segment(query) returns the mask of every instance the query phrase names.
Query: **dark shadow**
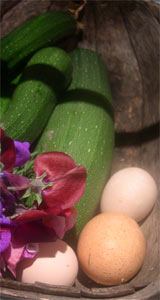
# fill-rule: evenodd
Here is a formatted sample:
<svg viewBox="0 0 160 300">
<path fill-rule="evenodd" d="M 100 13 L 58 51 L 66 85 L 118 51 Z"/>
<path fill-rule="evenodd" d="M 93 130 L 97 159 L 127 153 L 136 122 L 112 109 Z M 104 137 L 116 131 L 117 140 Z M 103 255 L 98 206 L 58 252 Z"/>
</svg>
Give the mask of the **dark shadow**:
<svg viewBox="0 0 160 300">
<path fill-rule="evenodd" d="M 77 89 L 70 91 L 66 91 L 64 95 L 63 93 L 61 100 L 60 99 L 59 103 L 76 101 L 85 102 L 91 103 L 96 106 L 101 107 L 106 110 L 112 119 L 113 121 L 114 119 L 114 111 L 113 107 L 111 103 L 107 98 L 100 94 L 96 92 L 85 89 Z"/>
<path fill-rule="evenodd" d="M 35 65 L 27 66 L 24 71 L 21 79 L 19 84 L 26 81 L 33 80 L 42 82 L 47 85 L 55 91 L 60 92 L 58 91 L 62 90 L 68 86 L 69 82 L 66 81 L 67 77 L 71 79 L 71 76 L 64 75 L 64 74 L 54 67 L 50 66 L 46 64 L 33 64 Z M 69 71 L 72 72 L 72 70 Z"/>
<path fill-rule="evenodd" d="M 5 13 L 6 13 L 12 8 L 19 2 L 21 1 L 19 0 L 10 0 L 12 1 L 8 0 L 4 0 L 6 1 L 2 1 L 1 4 L 0 14 L 0 18 L 2 18 Z"/>
<path fill-rule="evenodd" d="M 140 146 L 143 144 L 156 139 L 160 136 L 160 122 L 158 122 L 152 125 L 141 129 L 141 130 L 134 132 L 116 132 L 115 137 L 115 143 L 116 147 L 120 147 L 135 146 Z"/>
</svg>

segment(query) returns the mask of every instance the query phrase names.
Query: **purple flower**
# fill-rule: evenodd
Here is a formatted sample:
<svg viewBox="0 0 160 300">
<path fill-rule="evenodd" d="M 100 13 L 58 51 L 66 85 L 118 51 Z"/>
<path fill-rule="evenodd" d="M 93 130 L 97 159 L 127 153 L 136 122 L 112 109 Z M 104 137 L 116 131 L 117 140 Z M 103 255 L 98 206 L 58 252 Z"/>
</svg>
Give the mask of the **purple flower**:
<svg viewBox="0 0 160 300">
<path fill-rule="evenodd" d="M 3 209 L 1 201 L 0 203 L 0 270 L 0 277 L 2 276 L 1 271 L 4 272 L 6 268 L 6 267 L 11 271 L 14 276 L 16 276 L 16 267 L 19 261 L 23 258 L 33 258 L 37 252 L 39 250 L 37 249 L 36 249 L 35 245 L 27 245 L 23 244 L 18 241 L 16 241 L 16 238 L 14 234 L 16 232 L 15 229 L 21 226 L 20 224 L 16 224 L 11 220 L 7 218 L 3 215 Z"/>
<path fill-rule="evenodd" d="M 0 201 L 0 253 L 4 252 L 9 246 L 11 239 L 11 233 L 10 228 L 13 224 L 13 222 L 9 219 L 4 216 L 2 210 L 2 205 Z"/>
<path fill-rule="evenodd" d="M 18 167 L 24 165 L 30 158 L 30 150 L 29 152 L 30 143 L 28 142 L 23 142 L 23 143 L 18 141 L 14 141 L 14 145 L 16 150 L 16 159 L 14 167 Z"/>
<path fill-rule="evenodd" d="M 9 171 L 7 172 L 12 172 L 12 171 L 14 167 L 18 167 L 24 165 L 30 158 L 30 150 L 29 152 L 30 143 L 26 142 L 23 142 L 15 141 L 11 138 L 7 136 L 2 128 L 0 128 L 0 144 L 1 148 L 0 159 L 4 166 L 4 170 Z"/>
<path fill-rule="evenodd" d="M 15 197 L 7 188 L 6 184 L 4 183 L 2 178 L 0 178 L 0 202 L 1 208 L 3 205 L 3 215 L 8 216 L 13 214 L 15 209 Z"/>
<path fill-rule="evenodd" d="M 15 278 L 16 276 L 16 267 L 19 262 L 24 258 L 33 258 L 36 254 L 38 252 L 38 248 L 36 247 L 32 247 L 35 245 L 28 245 L 30 244 L 24 245 L 20 245 L 16 242 L 15 241 L 11 241 L 9 246 L 4 252 L 2 255 L 1 259 L 2 261 L 2 265 L 1 270 L 4 271 L 5 271 L 6 267 L 8 268 Z"/>
<path fill-rule="evenodd" d="M 5 171 L 4 170 L 2 174 L 1 172 L 0 181 L 0 200 L 2 204 L 3 208 L 3 215 L 8 216 L 10 216 L 14 214 L 15 213 L 16 205 L 16 198 L 21 198 L 21 197 L 29 186 L 30 182 L 30 181 L 27 177 L 18 175 L 19 174 L 15 174 Z"/>
</svg>

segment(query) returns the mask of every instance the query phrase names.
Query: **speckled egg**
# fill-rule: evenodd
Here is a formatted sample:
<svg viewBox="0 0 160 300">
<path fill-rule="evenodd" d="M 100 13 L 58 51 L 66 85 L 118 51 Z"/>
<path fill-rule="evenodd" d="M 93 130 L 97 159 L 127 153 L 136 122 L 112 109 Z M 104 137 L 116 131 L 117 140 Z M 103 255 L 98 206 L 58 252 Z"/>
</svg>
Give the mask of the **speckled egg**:
<svg viewBox="0 0 160 300">
<path fill-rule="evenodd" d="M 143 264 L 146 251 L 146 240 L 137 222 L 127 215 L 120 213 L 101 213 L 90 220 L 81 232 L 78 242 L 77 251 L 78 258 L 82 269 L 87 276 L 96 282 L 105 285 L 117 285 L 126 282 L 130 279 L 139 271 Z"/>
</svg>

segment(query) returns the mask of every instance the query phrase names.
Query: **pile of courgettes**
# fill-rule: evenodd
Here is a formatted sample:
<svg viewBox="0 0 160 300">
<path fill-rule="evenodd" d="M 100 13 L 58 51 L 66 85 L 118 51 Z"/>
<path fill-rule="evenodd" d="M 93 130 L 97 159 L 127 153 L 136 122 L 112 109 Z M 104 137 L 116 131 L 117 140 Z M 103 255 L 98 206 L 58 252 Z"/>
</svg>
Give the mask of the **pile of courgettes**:
<svg viewBox="0 0 160 300">
<path fill-rule="evenodd" d="M 15 140 L 24 141 L 28 141 L 32 144 L 35 144 L 35 149 L 38 153 L 50 151 L 61 151 L 71 155 L 78 165 L 83 165 L 87 171 L 87 180 L 85 193 L 75 206 L 78 211 L 78 217 L 74 228 L 67 234 L 66 239 L 71 241 L 78 237 L 80 231 L 89 220 L 97 211 L 99 200 L 110 170 L 114 147 L 114 132 L 113 107 L 112 98 L 107 75 L 106 67 L 102 59 L 96 52 L 89 49 L 76 48 L 69 53 L 62 49 L 56 46 L 57 42 L 75 33 L 76 29 L 76 22 L 73 16 L 67 11 L 51 11 L 34 17 L 23 24 L 1 39 L 2 83 L 1 107 L 3 105 L 3 113 L 0 122 L 7 135 L 11 137 Z M 13 91 L 9 99 L 9 91 Z M 6 106 L 4 104 L 7 97 Z"/>
</svg>

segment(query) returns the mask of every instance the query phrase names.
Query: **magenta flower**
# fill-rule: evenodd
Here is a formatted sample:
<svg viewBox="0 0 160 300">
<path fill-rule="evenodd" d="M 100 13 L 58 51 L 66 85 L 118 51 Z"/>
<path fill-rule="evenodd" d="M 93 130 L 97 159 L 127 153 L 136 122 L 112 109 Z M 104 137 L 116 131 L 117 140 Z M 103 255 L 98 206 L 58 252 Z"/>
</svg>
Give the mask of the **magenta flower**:
<svg viewBox="0 0 160 300">
<path fill-rule="evenodd" d="M 0 134 L 1 152 L 1 162 L 3 163 L 4 167 L 4 169 L 10 172 L 11 172 L 15 164 L 16 156 L 16 152 L 14 144 L 14 141 L 9 137 L 5 135 L 5 133 L 1 127 L 0 129 Z"/>
<path fill-rule="evenodd" d="M 33 246 L 29 244 L 25 245 L 19 245 L 16 241 L 12 241 L 12 239 L 9 245 L 6 249 L 1 255 L 1 265 L 0 263 L 1 268 L 0 277 L 2 277 L 2 274 L 5 273 L 6 269 L 7 267 L 15 278 L 16 276 L 16 268 L 18 263 L 24 258 L 33 258 L 36 254 L 38 251 L 38 247 L 33 247 Z"/>
<path fill-rule="evenodd" d="M 11 173 L 14 167 L 21 166 L 30 158 L 30 153 L 29 148 L 30 144 L 27 142 L 22 143 L 20 142 L 14 141 L 9 137 L 7 136 L 2 128 L 0 128 L 0 135 L 1 151 L 0 156 L 1 160 L 0 181 L 0 200 L 2 204 L 3 208 L 3 213 L 5 216 L 9 216 L 13 214 L 15 210 L 15 206 L 16 198 L 20 198 L 23 194 L 28 186 L 30 180 L 26 177 Z"/>
<path fill-rule="evenodd" d="M 58 238 L 62 239 L 66 231 L 70 229 L 74 226 L 77 216 L 77 212 L 73 205 L 82 197 L 85 189 L 86 179 L 86 169 L 82 166 L 77 166 L 73 159 L 67 154 L 60 152 L 48 152 L 38 155 L 32 164 L 31 160 L 28 165 L 23 168 L 23 165 L 30 159 L 29 142 L 22 143 L 17 141 L 13 141 L 10 137 L 6 136 L 4 131 L 0 127 L 0 133 L 1 151 L 0 156 L 1 160 L 0 181 L 0 187 L 1 191 L 0 196 L 0 252 L 1 256 L 0 260 L 2 273 L 7 267 L 15 277 L 17 263 L 24 257 L 33 257 L 37 251 L 29 251 L 29 245 L 41 242 L 49 242 L 54 241 Z M 35 179 L 22 176 L 29 166 L 33 167 L 33 173 L 35 173 Z M 17 167 L 22 167 L 19 169 L 13 169 Z M 15 174 L 17 171 L 21 173 Z"/>
<path fill-rule="evenodd" d="M 37 250 L 33 251 L 29 251 L 29 249 L 28 245 L 20 243 L 16 237 L 15 235 L 20 225 L 15 223 L 11 220 L 7 218 L 3 215 L 3 210 L 1 202 L 0 203 L 0 277 L 2 277 L 2 273 L 6 271 L 6 267 L 10 270 L 13 275 L 16 276 L 16 267 L 18 263 L 21 259 L 25 257 L 29 258 L 33 258 L 37 252 Z M 23 232 L 20 233 L 23 235 Z"/>
<path fill-rule="evenodd" d="M 9 219 L 4 216 L 2 212 L 2 205 L 0 201 L 0 253 L 4 252 L 8 247 L 10 243 L 11 237 L 10 227 L 13 225 L 13 222 Z"/>
<path fill-rule="evenodd" d="M 14 220 L 17 223 L 21 222 L 21 227 L 25 233 L 21 239 L 23 238 L 23 242 L 38 242 L 46 239 L 49 241 L 55 240 L 57 236 L 62 239 L 66 231 L 73 227 L 77 214 L 76 210 L 72 207 L 81 197 L 84 193 L 86 180 L 86 169 L 82 166 L 77 166 L 72 158 L 66 154 L 59 152 L 47 152 L 37 156 L 34 162 L 34 170 L 36 174 L 38 188 L 42 195 L 43 200 L 39 206 L 37 202 L 33 204 L 37 206 L 33 209 L 30 209 L 17 216 Z M 38 179 L 42 174 L 46 174 L 42 182 L 43 184 L 51 183 L 52 185 L 44 189 L 41 188 L 41 183 L 39 183 L 38 185 Z M 32 235 L 28 234 L 32 231 Z"/>
<path fill-rule="evenodd" d="M 13 168 L 16 167 L 24 165 L 26 162 L 26 161 L 30 159 L 30 150 L 29 152 L 30 143 L 26 142 L 22 143 L 14 140 L 7 136 L 2 128 L 0 128 L 0 133 L 1 153 L 1 162 L 2 162 L 4 166 L 4 170 L 9 171 L 7 172 L 12 172 Z"/>
</svg>

